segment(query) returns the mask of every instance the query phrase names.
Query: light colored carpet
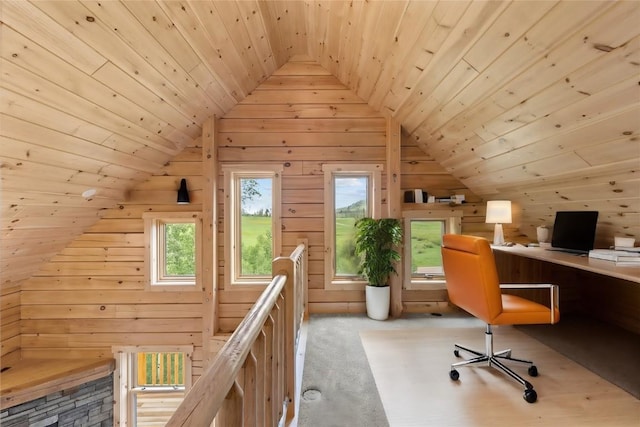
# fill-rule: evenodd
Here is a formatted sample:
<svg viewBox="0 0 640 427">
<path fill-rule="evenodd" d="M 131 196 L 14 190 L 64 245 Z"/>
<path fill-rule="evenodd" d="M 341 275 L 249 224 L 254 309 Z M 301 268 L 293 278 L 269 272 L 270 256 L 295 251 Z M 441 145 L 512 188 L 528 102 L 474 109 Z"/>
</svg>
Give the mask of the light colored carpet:
<svg viewBox="0 0 640 427">
<path fill-rule="evenodd" d="M 638 427 L 640 423 L 640 401 L 628 393 L 523 333 L 511 327 L 494 328 L 495 350 L 513 346 L 513 356 L 533 359 L 538 367 L 540 375 L 530 380 L 538 394 L 538 402 L 529 405 L 522 398 L 523 386 L 491 367 L 463 367 L 459 369 L 460 379 L 457 383 L 449 378 L 450 364 L 457 360 L 453 354 L 453 342 L 480 350 L 484 349 L 484 327 L 465 327 L 461 328 L 427 328 L 399 330 L 362 330 L 360 335 L 390 427 L 429 426 L 501 426 L 506 425 L 529 426 L 623 426 Z M 516 368 L 525 376 L 526 368 Z"/>
<path fill-rule="evenodd" d="M 309 319 L 299 410 L 297 422 L 298 427 L 388 427 L 384 412 L 358 333 L 361 327 L 368 324 L 375 325 L 375 321 L 362 316 L 342 315 L 331 316 L 315 315 Z"/>
</svg>

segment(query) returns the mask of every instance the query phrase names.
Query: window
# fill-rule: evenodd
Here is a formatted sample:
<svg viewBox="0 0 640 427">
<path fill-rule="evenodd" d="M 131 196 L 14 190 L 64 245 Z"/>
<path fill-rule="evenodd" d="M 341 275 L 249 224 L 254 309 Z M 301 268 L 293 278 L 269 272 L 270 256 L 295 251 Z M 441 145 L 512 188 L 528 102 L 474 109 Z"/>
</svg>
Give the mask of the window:
<svg viewBox="0 0 640 427">
<path fill-rule="evenodd" d="M 266 285 L 271 282 L 272 270 L 272 260 L 280 254 L 281 243 L 280 196 L 282 166 L 278 165 L 266 170 L 261 165 L 261 170 L 240 166 L 228 165 L 223 169 L 225 173 L 225 276 L 226 284 L 235 285 Z"/>
<path fill-rule="evenodd" d="M 144 347 L 117 347 L 113 349 L 116 362 L 116 375 L 114 375 L 114 392 L 115 396 L 114 425 L 165 425 L 182 401 L 191 384 L 191 356 L 193 352 L 193 346 L 163 347 L 142 346 Z"/>
<path fill-rule="evenodd" d="M 445 287 L 445 280 L 441 257 L 442 235 L 447 233 L 460 234 L 462 213 L 458 211 L 439 212 L 407 211 L 404 214 L 405 229 L 404 264 L 404 288 L 409 289 L 429 289 Z"/>
<path fill-rule="evenodd" d="M 381 177 L 382 165 L 378 164 L 347 165 L 342 164 L 323 164 L 325 195 L 324 199 L 325 209 L 325 287 L 339 286 L 345 289 L 354 289 L 362 286 L 367 282 L 358 276 L 358 260 L 354 252 L 354 224 L 357 219 L 364 217 L 379 217 L 381 210 Z"/>
<path fill-rule="evenodd" d="M 175 212 L 171 213 L 143 213 L 145 225 L 145 262 L 148 288 L 169 290 L 182 289 L 191 286 L 195 291 L 200 275 L 200 255 L 201 217 L 199 213 L 183 212 Z"/>
</svg>

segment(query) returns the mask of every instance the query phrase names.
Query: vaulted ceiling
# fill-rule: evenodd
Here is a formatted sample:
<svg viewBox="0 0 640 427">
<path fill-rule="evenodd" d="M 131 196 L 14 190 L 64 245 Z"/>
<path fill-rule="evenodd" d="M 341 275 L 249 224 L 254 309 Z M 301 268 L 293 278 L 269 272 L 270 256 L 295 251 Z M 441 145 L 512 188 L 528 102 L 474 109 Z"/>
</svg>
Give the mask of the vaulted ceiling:
<svg viewBox="0 0 640 427">
<path fill-rule="evenodd" d="M 201 122 L 211 115 L 223 115 L 292 57 L 307 57 L 323 66 L 377 110 L 400 121 L 406 138 L 415 138 L 423 149 L 475 193 L 489 198 L 508 197 L 520 202 L 533 221 L 543 216 L 553 196 L 568 207 L 587 179 L 605 200 L 615 199 L 609 214 L 629 217 L 621 223 L 638 233 L 639 183 L 635 175 L 640 165 L 639 125 L 640 9 L 636 1 L 166 1 L 1 1 L 1 76 L 0 169 L 2 185 L 0 265 L 3 283 L 15 283 L 31 275 L 35 268 L 98 219 L 101 211 L 125 199 L 127 190 L 148 178 L 201 133 Z M 625 181 L 626 189 L 612 192 L 611 182 Z M 93 197 L 81 196 L 86 189 L 96 189 Z"/>
</svg>

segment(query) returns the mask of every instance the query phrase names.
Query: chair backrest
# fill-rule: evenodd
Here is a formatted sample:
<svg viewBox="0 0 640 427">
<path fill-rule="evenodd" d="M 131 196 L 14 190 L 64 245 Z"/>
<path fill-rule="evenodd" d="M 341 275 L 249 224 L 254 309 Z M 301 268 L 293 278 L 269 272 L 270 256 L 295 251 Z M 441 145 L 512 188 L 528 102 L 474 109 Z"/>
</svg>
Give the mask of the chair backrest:
<svg viewBox="0 0 640 427">
<path fill-rule="evenodd" d="M 500 286 L 493 253 L 489 243 L 486 239 L 474 236 L 450 234 L 443 235 L 442 260 L 449 298 L 452 303 L 480 319 L 488 323 L 502 312 L 502 303 Z"/>
</svg>

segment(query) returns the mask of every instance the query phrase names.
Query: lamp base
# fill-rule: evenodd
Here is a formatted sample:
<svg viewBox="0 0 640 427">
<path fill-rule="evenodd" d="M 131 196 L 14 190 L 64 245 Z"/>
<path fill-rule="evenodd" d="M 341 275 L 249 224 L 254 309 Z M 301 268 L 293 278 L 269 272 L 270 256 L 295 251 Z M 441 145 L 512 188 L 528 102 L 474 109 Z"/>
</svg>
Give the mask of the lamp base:
<svg viewBox="0 0 640 427">
<path fill-rule="evenodd" d="M 503 246 L 505 243 L 502 224 L 498 223 L 495 224 L 494 233 L 494 237 L 493 244 L 497 246 Z"/>
</svg>

